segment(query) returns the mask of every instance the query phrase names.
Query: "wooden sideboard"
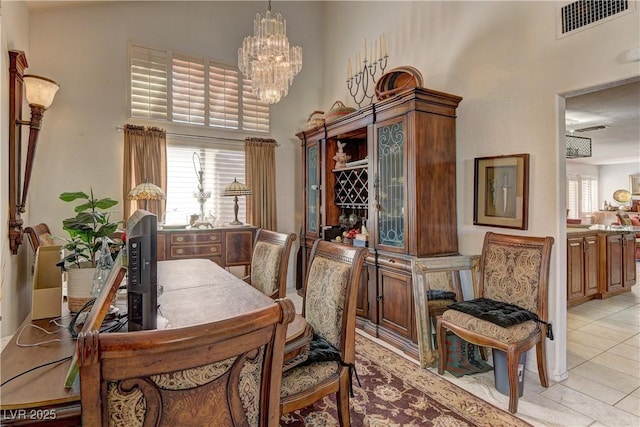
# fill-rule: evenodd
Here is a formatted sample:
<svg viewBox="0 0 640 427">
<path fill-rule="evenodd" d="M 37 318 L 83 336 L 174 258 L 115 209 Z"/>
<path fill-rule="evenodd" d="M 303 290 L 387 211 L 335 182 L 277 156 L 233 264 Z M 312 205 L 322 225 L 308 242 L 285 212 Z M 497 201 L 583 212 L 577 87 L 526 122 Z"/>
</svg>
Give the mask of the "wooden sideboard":
<svg viewBox="0 0 640 427">
<path fill-rule="evenodd" d="M 159 261 L 198 258 L 204 258 L 212 260 L 222 267 L 241 266 L 250 266 L 253 249 L 254 239 L 257 228 L 252 226 L 241 226 L 239 227 L 226 227 L 210 229 L 164 229 L 158 230 L 157 256 Z"/>
<path fill-rule="evenodd" d="M 601 226 L 595 226 L 590 229 L 577 228 L 575 229 L 567 228 L 567 306 L 571 307 L 595 298 L 601 299 L 629 291 L 636 282 L 635 239 L 635 230 Z"/>
</svg>

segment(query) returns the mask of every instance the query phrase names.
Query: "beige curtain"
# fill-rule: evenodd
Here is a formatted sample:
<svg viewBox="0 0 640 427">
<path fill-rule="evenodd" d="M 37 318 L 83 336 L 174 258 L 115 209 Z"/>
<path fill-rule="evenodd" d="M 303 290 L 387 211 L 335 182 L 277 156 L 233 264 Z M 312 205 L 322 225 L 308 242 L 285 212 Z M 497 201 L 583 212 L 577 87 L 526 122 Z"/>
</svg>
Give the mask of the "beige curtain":
<svg viewBox="0 0 640 427">
<path fill-rule="evenodd" d="M 124 218 L 125 222 L 136 209 L 141 208 L 157 215 L 160 222 L 166 205 L 165 200 L 129 200 L 127 196 L 132 189 L 139 184 L 146 182 L 153 183 L 166 192 L 167 188 L 167 178 L 166 174 L 167 164 L 166 141 L 166 131 L 158 128 L 130 125 L 126 125 L 124 129 L 124 151 L 123 184 Z"/>
<path fill-rule="evenodd" d="M 278 143 L 272 139 L 252 138 L 245 139 L 246 175 L 246 184 L 251 189 L 252 195 L 247 197 L 247 222 L 261 228 L 277 231 L 277 221 L 275 171 L 275 149 Z"/>
</svg>

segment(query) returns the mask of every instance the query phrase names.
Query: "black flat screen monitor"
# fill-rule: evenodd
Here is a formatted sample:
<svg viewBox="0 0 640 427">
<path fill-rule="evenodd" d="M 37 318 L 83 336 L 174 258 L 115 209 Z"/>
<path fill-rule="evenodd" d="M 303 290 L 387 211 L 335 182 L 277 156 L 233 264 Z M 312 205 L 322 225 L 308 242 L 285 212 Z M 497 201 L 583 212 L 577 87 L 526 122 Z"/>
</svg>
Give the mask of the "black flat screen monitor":
<svg viewBox="0 0 640 427">
<path fill-rule="evenodd" d="M 157 329 L 157 216 L 145 210 L 137 209 L 128 220 L 126 228 L 128 267 L 127 298 L 128 310 L 128 331 L 150 330 Z"/>
</svg>

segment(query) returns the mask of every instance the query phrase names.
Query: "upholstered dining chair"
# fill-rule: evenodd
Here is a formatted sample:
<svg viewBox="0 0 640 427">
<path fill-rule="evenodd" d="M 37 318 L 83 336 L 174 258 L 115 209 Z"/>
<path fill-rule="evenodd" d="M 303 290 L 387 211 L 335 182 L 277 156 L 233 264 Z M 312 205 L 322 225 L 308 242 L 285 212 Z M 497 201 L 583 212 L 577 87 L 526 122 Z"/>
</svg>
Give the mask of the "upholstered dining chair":
<svg viewBox="0 0 640 427">
<path fill-rule="evenodd" d="M 188 425 L 278 427 L 280 418 L 279 401 L 284 348 L 287 325 L 294 318 L 295 308 L 290 299 L 279 299 L 270 306 L 241 315 L 215 322 L 182 328 L 122 333 L 83 332 L 78 336 L 77 351 L 81 392 L 82 424 L 86 426 L 184 426 Z"/>
<path fill-rule="evenodd" d="M 468 278 L 473 296 L 476 295 L 480 255 L 468 256 L 454 256 L 418 258 L 412 260 L 412 277 L 413 289 L 421 367 L 425 368 L 434 365 L 437 359 L 437 353 L 433 345 L 433 333 L 435 329 L 437 319 L 452 303 L 463 300 L 462 282 L 464 278 Z"/>
<path fill-rule="evenodd" d="M 256 234 L 251 262 L 251 271 L 250 275 L 244 278 L 245 281 L 265 294 L 273 298 L 286 298 L 286 283 L 289 260 L 292 244 L 297 239 L 294 233 L 289 234 L 276 232 L 265 229 L 259 229 Z"/>
<path fill-rule="evenodd" d="M 517 369 L 521 354 L 535 346 L 540 384 L 548 388 L 546 365 L 545 336 L 552 337 L 547 317 L 549 264 L 553 241 L 553 237 L 534 237 L 506 235 L 489 232 L 485 234 L 479 269 L 478 300 L 453 304 L 437 321 L 437 335 L 439 359 L 438 372 L 443 375 L 447 359 L 446 332 L 450 331 L 470 343 L 504 351 L 506 355 L 509 386 L 509 411 L 514 414 L 517 410 L 519 393 Z"/>
<path fill-rule="evenodd" d="M 26 227 L 24 230 L 28 237 L 35 256 L 40 246 L 52 246 L 56 244 L 49 229 L 48 225 L 44 223 L 40 223 L 31 227 Z M 31 268 L 32 274 L 34 271 L 35 265 L 34 263 Z M 35 257 L 33 262 L 35 263 Z"/>
<path fill-rule="evenodd" d="M 350 426 L 349 397 L 351 382 L 351 371 L 355 362 L 355 317 L 357 290 L 367 249 L 334 243 L 317 239 L 312 248 L 305 287 L 305 297 L 303 303 L 303 315 L 314 331 L 314 341 L 318 338 L 325 340 L 339 355 L 339 361 L 313 360 L 310 354 L 306 362 L 288 369 L 283 373 L 281 397 L 281 413 L 285 414 L 312 404 L 325 396 L 335 393 L 340 426 Z"/>
<path fill-rule="evenodd" d="M 48 225 L 44 223 L 41 223 L 24 229 L 25 232 L 29 238 L 30 244 L 35 254 L 40 246 L 49 246 L 56 245 Z"/>
</svg>

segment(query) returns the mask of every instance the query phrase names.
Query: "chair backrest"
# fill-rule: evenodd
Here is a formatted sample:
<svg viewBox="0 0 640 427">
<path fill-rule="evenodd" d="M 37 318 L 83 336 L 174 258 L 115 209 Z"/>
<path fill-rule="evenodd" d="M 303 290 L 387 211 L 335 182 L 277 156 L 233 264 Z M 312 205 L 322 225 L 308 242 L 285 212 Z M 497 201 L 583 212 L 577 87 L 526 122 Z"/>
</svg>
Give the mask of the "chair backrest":
<svg viewBox="0 0 640 427">
<path fill-rule="evenodd" d="M 289 260 L 292 245 L 296 238 L 294 233 L 289 234 L 276 232 L 264 229 L 259 229 L 256 233 L 252 258 L 251 267 L 250 284 L 265 294 L 273 298 L 282 298 L 286 297 L 286 283 Z"/>
<path fill-rule="evenodd" d="M 279 425 L 279 409 L 284 347 L 286 339 L 286 327 L 295 317 L 295 307 L 289 299 L 281 299 L 264 308 L 216 322 L 181 328 L 123 333 L 82 332 L 78 338 L 77 352 L 80 375 L 82 414 L 83 426 L 205 425 L 228 426 L 233 425 L 274 427 Z"/>
<path fill-rule="evenodd" d="M 548 279 L 551 250 L 554 241 L 552 237 L 534 237 L 507 235 L 487 232 L 484 241 L 480 264 L 479 293 L 478 297 L 488 298 L 517 305 L 538 315 L 540 319 L 547 320 Z"/>
<path fill-rule="evenodd" d="M 630 214 L 628 214 L 624 212 L 619 212 L 615 215 L 618 217 L 619 224 L 622 225 L 633 225 L 633 224 L 629 215 Z"/>
<path fill-rule="evenodd" d="M 31 227 L 26 227 L 24 231 L 28 235 L 34 254 L 40 246 L 51 246 L 56 244 L 52 236 L 48 225 L 44 223 L 41 223 Z"/>
<path fill-rule="evenodd" d="M 344 245 L 321 240 L 316 240 L 312 248 L 305 286 L 305 294 L 303 306 L 303 315 L 308 323 L 312 326 L 315 333 L 321 336 L 341 352 L 343 363 L 355 363 L 355 315 L 358 285 L 367 251 L 366 248 Z"/>
</svg>

